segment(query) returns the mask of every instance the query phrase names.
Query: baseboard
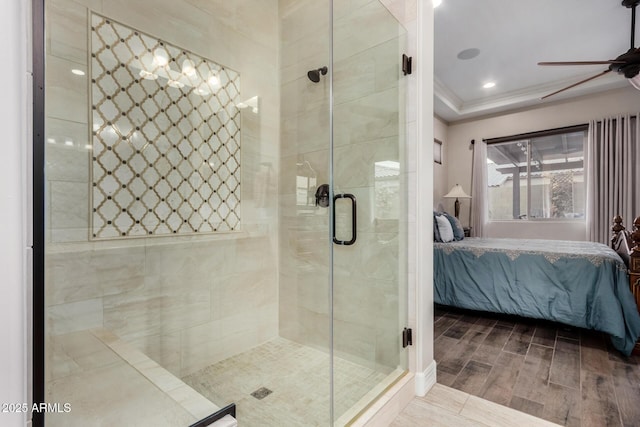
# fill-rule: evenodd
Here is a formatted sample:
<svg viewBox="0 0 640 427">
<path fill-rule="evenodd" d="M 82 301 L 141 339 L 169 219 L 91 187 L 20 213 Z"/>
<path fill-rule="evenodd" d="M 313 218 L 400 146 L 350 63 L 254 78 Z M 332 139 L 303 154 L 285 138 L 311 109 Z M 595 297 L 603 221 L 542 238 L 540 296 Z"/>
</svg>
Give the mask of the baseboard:
<svg viewBox="0 0 640 427">
<path fill-rule="evenodd" d="M 436 372 L 436 363 L 434 359 L 429 366 L 422 372 L 415 374 L 415 392 L 416 396 L 425 396 L 428 391 L 435 385 L 437 380 Z"/>
</svg>

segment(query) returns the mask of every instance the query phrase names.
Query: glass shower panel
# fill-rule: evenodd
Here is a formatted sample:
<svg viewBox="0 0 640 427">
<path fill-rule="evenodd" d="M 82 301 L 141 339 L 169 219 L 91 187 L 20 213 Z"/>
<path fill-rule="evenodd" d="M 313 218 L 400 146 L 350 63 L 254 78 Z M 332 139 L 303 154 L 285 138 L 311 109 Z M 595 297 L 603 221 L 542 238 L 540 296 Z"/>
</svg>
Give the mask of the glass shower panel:
<svg viewBox="0 0 640 427">
<path fill-rule="evenodd" d="M 360 6 L 341 0 L 334 0 L 333 100 L 333 165 L 335 201 L 335 244 L 333 250 L 333 323 L 334 419 L 337 425 L 345 425 L 407 370 L 406 352 L 402 347 L 401 333 L 406 324 L 406 249 L 407 188 L 405 155 L 405 90 L 401 65 L 406 43 L 406 31 L 380 1 L 372 1 Z"/>
<path fill-rule="evenodd" d="M 71 413 L 46 414 L 47 425 L 188 425 L 233 402 L 237 404 L 237 417 L 242 425 L 285 425 L 301 415 L 289 415 L 289 407 L 306 408 L 300 400 L 314 402 L 319 424 L 329 424 L 328 297 L 313 312 L 324 314 L 324 322 L 306 330 L 310 343 L 298 342 L 286 334 L 289 307 L 282 301 L 280 255 L 279 203 L 298 190 L 280 196 L 283 170 L 280 144 L 289 129 L 280 119 L 290 106 L 281 105 L 281 75 L 288 72 L 279 61 L 281 25 L 295 25 L 277 0 L 213 1 L 118 0 L 46 0 L 46 13 L 46 216 L 46 401 L 71 403 Z M 298 168 L 307 188 L 326 178 L 327 167 L 310 160 Z M 314 394 L 308 394 L 304 382 L 309 371 L 323 375 Z M 328 6 L 323 5 L 325 15 L 322 57 L 328 58 Z M 322 90 L 316 106 L 328 109 Z M 310 200 L 300 200 L 300 213 L 309 209 Z M 328 289 L 326 261 L 322 287 Z M 326 134 L 327 123 L 316 123 Z M 301 272 L 301 281 L 314 275 Z M 305 69 L 297 83 L 307 80 Z M 327 219 L 325 212 L 314 227 Z"/>
<path fill-rule="evenodd" d="M 255 0 L 45 0 L 46 47 L 45 166 L 46 191 L 45 264 L 46 401 L 71 404 L 71 412 L 46 414 L 47 425 L 189 425 L 234 402 L 239 423 L 248 426 L 345 425 L 407 369 L 400 336 L 406 321 L 406 169 L 404 153 L 405 89 L 399 66 L 406 42 L 405 30 L 379 1 Z"/>
</svg>

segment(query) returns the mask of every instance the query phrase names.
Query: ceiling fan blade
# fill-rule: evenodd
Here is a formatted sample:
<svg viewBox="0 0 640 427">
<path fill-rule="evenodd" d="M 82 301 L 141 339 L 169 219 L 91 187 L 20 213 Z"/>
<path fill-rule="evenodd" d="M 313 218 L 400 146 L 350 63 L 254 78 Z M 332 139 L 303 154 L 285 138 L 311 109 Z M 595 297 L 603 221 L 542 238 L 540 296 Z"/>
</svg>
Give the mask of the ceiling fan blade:
<svg viewBox="0 0 640 427">
<path fill-rule="evenodd" d="M 612 70 L 608 69 L 604 71 L 588 78 L 578 82 L 559 90 L 545 96 L 541 98 L 541 100 L 552 96 L 582 84 L 597 78 L 606 74 L 610 72 Z"/>
<path fill-rule="evenodd" d="M 624 64 L 624 61 L 612 60 L 606 60 L 604 61 L 578 61 L 556 62 L 539 62 L 538 65 L 545 66 L 562 66 L 583 65 L 595 65 L 618 64 Z"/>
</svg>

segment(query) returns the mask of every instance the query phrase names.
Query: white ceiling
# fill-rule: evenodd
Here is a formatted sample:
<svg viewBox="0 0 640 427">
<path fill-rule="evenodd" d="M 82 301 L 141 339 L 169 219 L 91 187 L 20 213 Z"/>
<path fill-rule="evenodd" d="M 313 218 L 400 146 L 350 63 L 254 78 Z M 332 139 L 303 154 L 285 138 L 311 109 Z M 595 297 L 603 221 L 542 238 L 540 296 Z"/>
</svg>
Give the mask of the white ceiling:
<svg viewBox="0 0 640 427">
<path fill-rule="evenodd" d="M 560 100 L 630 85 L 623 76 L 612 73 L 542 101 L 540 97 L 605 70 L 608 65 L 568 66 L 537 66 L 538 61 L 554 61 L 606 60 L 615 58 L 630 48 L 631 10 L 621 5 L 620 0 L 444 0 L 434 11 L 435 33 L 434 107 L 436 115 L 448 122 L 452 122 Z M 463 60 L 457 58 L 458 53 L 469 48 L 479 48 L 480 54 L 473 59 Z M 490 89 L 483 89 L 482 84 L 493 80 L 497 85 Z M 636 46 L 640 35 L 636 34 Z"/>
</svg>

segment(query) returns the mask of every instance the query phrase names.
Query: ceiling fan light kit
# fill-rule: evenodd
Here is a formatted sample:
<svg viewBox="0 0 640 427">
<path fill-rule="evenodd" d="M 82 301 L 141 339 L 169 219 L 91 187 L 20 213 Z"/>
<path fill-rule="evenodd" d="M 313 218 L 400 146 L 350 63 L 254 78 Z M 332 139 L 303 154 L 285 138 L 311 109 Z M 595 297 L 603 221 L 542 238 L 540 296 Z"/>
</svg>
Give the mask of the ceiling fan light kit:
<svg viewBox="0 0 640 427">
<path fill-rule="evenodd" d="M 640 0 L 623 0 L 621 5 L 632 9 L 631 24 L 631 45 L 630 49 L 613 60 L 593 61 L 576 61 L 554 62 L 539 62 L 538 65 L 547 66 L 595 65 L 609 65 L 608 69 L 588 78 L 568 86 L 542 97 L 541 99 L 547 98 L 592 80 L 613 71 L 624 76 L 634 88 L 640 90 L 640 48 L 635 48 L 635 18 L 636 6 L 640 5 Z"/>
</svg>

